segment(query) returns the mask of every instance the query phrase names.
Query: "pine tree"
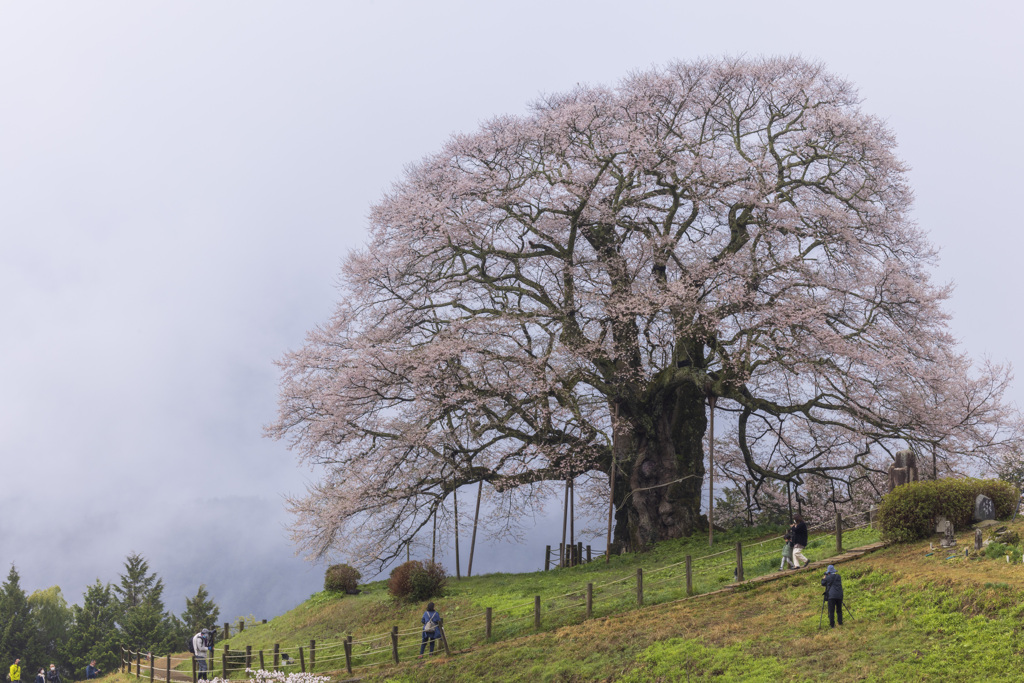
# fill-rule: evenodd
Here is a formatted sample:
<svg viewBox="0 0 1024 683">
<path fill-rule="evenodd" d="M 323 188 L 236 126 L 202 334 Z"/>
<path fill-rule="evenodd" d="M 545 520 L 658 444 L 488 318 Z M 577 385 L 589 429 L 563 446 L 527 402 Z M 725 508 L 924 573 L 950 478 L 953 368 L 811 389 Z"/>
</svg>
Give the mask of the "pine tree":
<svg viewBox="0 0 1024 683">
<path fill-rule="evenodd" d="M 158 652 L 165 652 L 174 648 L 172 641 L 174 635 L 162 602 L 163 582 L 155 572 L 151 573 L 147 562 L 140 554 L 132 553 L 125 560 L 125 573 L 120 575 L 120 584 L 113 586 L 118 610 L 117 620 L 123 645 L 130 648 Z"/>
<path fill-rule="evenodd" d="M 85 665 L 94 659 L 101 671 L 108 672 L 118 668 L 119 634 L 117 626 L 118 607 L 111 584 L 102 584 L 98 578 L 95 583 L 87 588 L 83 596 L 83 606 L 74 605 L 72 609 L 74 620 L 68 639 L 68 652 L 72 667 L 76 674 L 83 672 Z"/>
<path fill-rule="evenodd" d="M 7 579 L 0 587 L 0 662 L 12 662 L 17 658 L 26 659 L 29 643 L 32 634 L 27 596 L 20 586 L 20 576 L 12 563 Z"/>
<path fill-rule="evenodd" d="M 199 631 L 203 628 L 216 627 L 219 617 L 220 611 L 210 597 L 205 585 L 201 583 L 196 594 L 193 598 L 186 598 L 186 610 L 182 613 L 181 618 L 188 633 L 193 634 Z"/>
</svg>

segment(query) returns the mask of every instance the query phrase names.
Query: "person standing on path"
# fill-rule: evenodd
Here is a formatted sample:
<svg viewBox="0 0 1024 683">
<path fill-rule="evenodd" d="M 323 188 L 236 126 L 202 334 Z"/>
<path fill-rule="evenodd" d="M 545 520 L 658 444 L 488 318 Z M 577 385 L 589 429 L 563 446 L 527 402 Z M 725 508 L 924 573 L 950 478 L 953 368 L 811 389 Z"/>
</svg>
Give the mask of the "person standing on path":
<svg viewBox="0 0 1024 683">
<path fill-rule="evenodd" d="M 54 663 L 49 664 L 49 670 L 46 674 L 46 679 L 47 683 L 61 683 L 61 677 Z"/>
<path fill-rule="evenodd" d="M 198 680 L 207 680 L 207 659 L 209 636 L 210 632 L 209 629 L 204 628 L 193 637 L 193 647 L 195 666 Z"/>
<path fill-rule="evenodd" d="M 843 589 L 840 575 L 837 573 L 833 565 L 829 565 L 821 582 L 825 589 L 824 597 L 828 603 L 828 614 L 830 627 L 834 628 L 837 620 L 840 626 L 843 625 L 842 605 L 843 599 Z"/>
<path fill-rule="evenodd" d="M 35 678 L 35 683 L 46 683 L 46 674 L 44 668 L 40 668 Z"/>
<path fill-rule="evenodd" d="M 91 660 L 85 669 L 86 679 L 93 679 L 99 677 L 100 671 L 96 665 L 96 660 Z"/>
<path fill-rule="evenodd" d="M 421 622 L 423 626 L 420 656 L 422 657 L 429 640 L 429 650 L 432 655 L 435 647 L 435 641 L 439 636 L 443 621 L 439 613 L 435 610 L 435 606 L 433 602 L 427 602 L 426 610 L 421 618 Z"/>
<path fill-rule="evenodd" d="M 793 547 L 793 560 L 794 564 L 797 569 L 805 565 L 809 562 L 808 558 L 803 555 L 802 551 L 806 546 L 808 542 L 808 532 L 806 524 L 800 513 L 794 516 L 794 523 L 791 528 Z"/>
<path fill-rule="evenodd" d="M 16 658 L 15 662 L 10 666 L 8 678 L 11 683 L 20 683 L 21 677 L 20 658 Z"/>
</svg>

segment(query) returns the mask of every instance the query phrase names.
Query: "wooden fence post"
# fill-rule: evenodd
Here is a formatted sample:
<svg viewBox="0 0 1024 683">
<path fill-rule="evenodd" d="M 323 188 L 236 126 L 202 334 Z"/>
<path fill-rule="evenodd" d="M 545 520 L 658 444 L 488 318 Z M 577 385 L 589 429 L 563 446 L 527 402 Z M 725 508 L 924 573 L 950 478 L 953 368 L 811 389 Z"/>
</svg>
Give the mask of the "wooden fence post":
<svg viewBox="0 0 1024 683">
<path fill-rule="evenodd" d="M 153 683 L 154 679 L 154 656 L 151 651 L 149 654 L 149 679 L 150 683 Z"/>
<path fill-rule="evenodd" d="M 392 653 L 393 659 L 395 664 L 399 664 L 398 643 L 398 626 L 393 626 L 391 631 Z"/>
<path fill-rule="evenodd" d="M 267 619 L 262 619 L 262 622 L 261 623 L 265 625 L 266 623 L 267 625 Z"/>
<path fill-rule="evenodd" d="M 541 626 L 541 599 L 539 595 L 535 596 L 534 605 L 534 622 L 535 628 L 539 629 Z"/>
<path fill-rule="evenodd" d="M 742 548 L 742 542 L 738 541 L 736 543 L 736 581 L 741 583 L 744 579 L 743 557 Z"/>
<path fill-rule="evenodd" d="M 304 652 L 304 649 L 301 645 L 299 648 L 300 666 L 300 671 L 305 674 L 306 668 Z"/>
<path fill-rule="evenodd" d="M 548 571 L 550 566 L 551 546 L 547 544 L 545 552 L 544 571 Z"/>
<path fill-rule="evenodd" d="M 214 651 L 212 647 L 207 650 L 206 658 L 206 662 L 207 666 L 206 667 L 208 672 L 212 671 L 213 667 L 214 655 Z"/>
<path fill-rule="evenodd" d="M 344 647 L 347 673 L 350 675 L 352 674 L 352 643 L 345 639 L 344 643 Z"/>
<path fill-rule="evenodd" d="M 260 648 L 259 653 L 260 669 L 262 670 L 266 670 L 264 659 L 264 651 Z"/>
<path fill-rule="evenodd" d="M 141 658 L 142 654 L 140 650 L 136 656 L 136 678 L 141 678 Z"/>
<path fill-rule="evenodd" d="M 592 560 L 591 545 L 587 545 L 586 548 L 586 560 L 589 564 Z"/>
<path fill-rule="evenodd" d="M 224 624 L 224 639 L 229 639 L 230 637 L 230 623 L 226 622 Z"/>
<path fill-rule="evenodd" d="M 228 646 L 226 643 L 223 647 L 222 656 L 222 673 L 221 677 L 227 679 L 228 677 Z"/>
<path fill-rule="evenodd" d="M 246 669 L 251 669 L 252 657 L 252 645 L 246 645 L 245 652 L 245 663 Z"/>
<path fill-rule="evenodd" d="M 837 509 L 836 514 L 836 549 L 837 553 L 843 553 L 842 542 L 842 518 L 841 513 Z"/>
<path fill-rule="evenodd" d="M 638 607 L 643 607 L 643 573 L 642 568 L 637 568 L 637 578 L 636 587 L 637 603 Z"/>
<path fill-rule="evenodd" d="M 165 679 L 166 683 L 171 683 L 171 673 L 170 675 L 171 667 L 171 657 L 169 653 L 166 658 L 166 672 L 165 670 L 166 675 Z"/>
<path fill-rule="evenodd" d="M 239 619 L 239 633 L 245 632 L 244 631 L 245 624 L 244 619 Z"/>
<path fill-rule="evenodd" d="M 685 555 L 686 591 L 688 597 L 693 595 L 692 566 L 692 559 L 691 555 Z"/>
<path fill-rule="evenodd" d="M 587 585 L 586 596 L 586 619 L 590 619 L 592 617 L 593 607 L 593 583 L 589 581 Z"/>
<path fill-rule="evenodd" d="M 490 640 L 492 633 L 492 608 L 487 606 L 485 613 L 485 620 L 486 624 L 485 629 L 486 639 Z"/>
<path fill-rule="evenodd" d="M 278 643 L 275 643 L 273 648 L 274 658 L 274 670 L 277 671 L 279 667 L 279 659 L 280 647 Z"/>
<path fill-rule="evenodd" d="M 582 564 L 583 552 L 583 545 L 582 541 L 577 543 L 575 555 L 576 565 Z"/>
<path fill-rule="evenodd" d="M 190 657 L 192 665 L 192 679 L 193 683 L 197 683 L 197 676 L 195 656 Z"/>
<path fill-rule="evenodd" d="M 310 673 L 314 670 L 316 658 L 315 641 L 314 639 L 311 639 L 309 643 L 310 665 Z"/>
</svg>

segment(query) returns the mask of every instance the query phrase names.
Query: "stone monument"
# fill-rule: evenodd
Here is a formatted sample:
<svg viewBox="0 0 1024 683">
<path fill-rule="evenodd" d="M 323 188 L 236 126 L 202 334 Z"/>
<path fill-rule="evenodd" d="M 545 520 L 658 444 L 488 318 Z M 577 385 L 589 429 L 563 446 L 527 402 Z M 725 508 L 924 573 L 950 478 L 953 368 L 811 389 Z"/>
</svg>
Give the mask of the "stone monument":
<svg viewBox="0 0 1024 683">
<path fill-rule="evenodd" d="M 919 481 L 916 456 L 913 450 L 908 448 L 897 452 L 895 455 L 895 459 L 888 469 L 888 483 L 890 492 L 898 486 L 911 482 Z"/>
<path fill-rule="evenodd" d="M 982 521 L 995 519 L 995 505 L 992 499 L 980 493 L 976 498 L 974 513 L 974 520 L 978 522 Z"/>
<path fill-rule="evenodd" d="M 956 545 L 957 541 L 956 540 L 952 523 L 948 519 L 945 523 L 945 527 L 943 531 L 943 538 L 940 544 L 943 548 L 950 548 Z"/>
</svg>

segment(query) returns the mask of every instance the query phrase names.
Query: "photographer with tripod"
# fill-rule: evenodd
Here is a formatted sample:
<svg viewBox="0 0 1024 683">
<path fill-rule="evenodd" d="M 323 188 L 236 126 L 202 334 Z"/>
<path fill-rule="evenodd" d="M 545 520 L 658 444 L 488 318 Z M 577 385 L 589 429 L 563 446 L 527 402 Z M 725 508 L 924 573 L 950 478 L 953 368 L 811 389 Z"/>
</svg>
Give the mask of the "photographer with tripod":
<svg viewBox="0 0 1024 683">
<path fill-rule="evenodd" d="M 828 602 L 828 612 L 830 627 L 835 628 L 837 618 L 839 625 L 843 625 L 843 590 L 841 577 L 836 571 L 833 565 L 829 565 L 825 574 L 821 581 L 821 585 L 825 587 L 822 609 L 824 610 L 824 603 Z M 819 616 L 819 629 L 821 619 Z"/>
</svg>

